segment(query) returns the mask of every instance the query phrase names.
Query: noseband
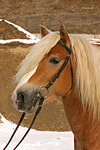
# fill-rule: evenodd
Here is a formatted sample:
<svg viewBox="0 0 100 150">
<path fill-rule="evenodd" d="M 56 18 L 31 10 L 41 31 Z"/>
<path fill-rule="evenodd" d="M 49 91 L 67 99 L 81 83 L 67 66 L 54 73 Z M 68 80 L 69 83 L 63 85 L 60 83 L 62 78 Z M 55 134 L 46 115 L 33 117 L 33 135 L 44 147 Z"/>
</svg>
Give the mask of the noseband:
<svg viewBox="0 0 100 150">
<path fill-rule="evenodd" d="M 46 99 L 48 97 L 49 93 L 49 88 L 53 85 L 57 78 L 59 78 L 60 75 L 63 70 L 66 66 L 69 60 L 70 60 L 71 77 L 72 78 L 71 85 L 71 86 L 68 92 L 67 93 L 72 89 L 73 85 L 74 78 L 74 74 L 72 62 L 70 56 L 72 52 L 72 48 L 70 46 L 70 48 L 64 43 L 60 41 L 58 41 L 58 45 L 59 43 L 63 48 L 64 46 L 64 48 L 68 53 L 66 58 L 63 64 L 60 69 L 59 69 L 57 73 L 47 85 L 40 86 L 38 90 L 35 94 L 36 94 L 36 97 L 34 99 L 32 104 L 30 105 L 33 105 L 35 100 L 35 102 L 39 101 L 39 105 L 37 109 L 34 117 L 28 129 L 22 138 L 13 150 L 14 150 L 19 146 L 26 136 L 30 130 L 37 116 L 41 110 L 42 109 L 42 105 L 45 98 Z M 23 119 L 25 115 L 25 112 L 24 112 L 21 117 L 16 128 L 15 129 L 8 142 L 4 148 L 3 150 L 5 150 L 7 148 L 15 134 Z M 47 90 L 47 95 L 43 97 L 40 92 L 40 88 L 41 89 L 44 88 Z"/>
</svg>

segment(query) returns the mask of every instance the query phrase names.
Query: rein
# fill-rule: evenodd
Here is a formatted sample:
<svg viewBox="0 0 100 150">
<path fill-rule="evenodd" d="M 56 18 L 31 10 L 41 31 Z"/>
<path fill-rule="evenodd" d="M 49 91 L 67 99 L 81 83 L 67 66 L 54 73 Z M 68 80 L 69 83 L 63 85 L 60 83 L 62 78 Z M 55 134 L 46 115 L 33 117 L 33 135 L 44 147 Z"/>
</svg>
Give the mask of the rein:
<svg viewBox="0 0 100 150">
<path fill-rule="evenodd" d="M 58 45 L 59 44 L 66 49 L 68 53 L 66 58 L 63 64 L 60 69 L 59 69 L 57 73 L 47 85 L 40 86 L 38 90 L 35 94 L 36 94 L 36 97 L 34 98 L 32 103 L 31 106 L 34 104 L 34 101 L 37 102 L 39 101 L 39 104 L 34 116 L 34 117 L 28 129 L 24 135 L 18 143 L 13 150 L 15 150 L 22 142 L 26 136 L 29 132 L 31 128 L 34 123 L 36 118 L 40 111 L 41 111 L 43 102 L 46 97 L 47 99 L 47 97 L 49 94 L 49 89 L 60 75 L 63 70 L 66 66 L 69 60 L 70 60 L 71 78 L 72 76 L 71 87 L 67 93 L 72 89 L 74 80 L 74 74 L 72 62 L 70 56 L 72 52 L 71 50 L 71 46 L 69 49 L 67 46 L 67 45 L 60 41 L 58 41 Z M 24 112 L 21 117 L 18 123 L 16 128 L 15 129 L 8 142 L 4 148 L 3 150 L 5 150 L 8 146 L 13 138 L 16 132 L 24 118 L 25 114 L 25 112 Z M 47 92 L 47 95 L 44 97 L 42 96 L 40 92 L 39 92 L 41 88 L 46 88 Z M 27 108 L 28 109 L 30 106 Z"/>
</svg>

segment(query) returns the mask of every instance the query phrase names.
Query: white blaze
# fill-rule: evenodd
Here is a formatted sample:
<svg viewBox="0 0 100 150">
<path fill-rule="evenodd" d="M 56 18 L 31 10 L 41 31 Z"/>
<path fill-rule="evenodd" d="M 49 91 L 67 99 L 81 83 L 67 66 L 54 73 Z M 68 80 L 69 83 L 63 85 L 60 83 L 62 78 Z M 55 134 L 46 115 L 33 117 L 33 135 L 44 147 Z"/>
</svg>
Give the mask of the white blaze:
<svg viewBox="0 0 100 150">
<path fill-rule="evenodd" d="M 35 69 L 30 72 L 26 74 L 25 74 L 16 87 L 15 91 L 20 87 L 26 83 L 36 71 L 37 70 L 37 66 L 36 65 Z"/>
</svg>

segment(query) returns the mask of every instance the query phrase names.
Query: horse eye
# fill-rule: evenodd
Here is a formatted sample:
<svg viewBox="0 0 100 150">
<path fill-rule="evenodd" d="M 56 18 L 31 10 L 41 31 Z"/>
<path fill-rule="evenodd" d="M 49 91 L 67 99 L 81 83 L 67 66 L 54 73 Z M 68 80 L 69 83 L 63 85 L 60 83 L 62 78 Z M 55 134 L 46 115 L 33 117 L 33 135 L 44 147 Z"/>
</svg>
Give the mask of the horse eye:
<svg viewBox="0 0 100 150">
<path fill-rule="evenodd" d="M 49 62 L 53 64 L 58 64 L 60 61 L 60 59 L 56 57 L 51 57 L 53 58 L 50 58 Z"/>
</svg>

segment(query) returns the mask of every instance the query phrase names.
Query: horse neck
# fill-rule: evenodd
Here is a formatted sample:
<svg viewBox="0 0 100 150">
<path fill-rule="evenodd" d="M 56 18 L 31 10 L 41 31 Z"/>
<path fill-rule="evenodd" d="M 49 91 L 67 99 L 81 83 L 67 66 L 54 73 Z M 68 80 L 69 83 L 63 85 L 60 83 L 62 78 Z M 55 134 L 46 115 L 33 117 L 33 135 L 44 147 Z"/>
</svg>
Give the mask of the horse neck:
<svg viewBox="0 0 100 150">
<path fill-rule="evenodd" d="M 93 149 L 94 144 L 96 145 L 96 149 L 99 150 L 100 148 L 100 121 L 98 121 L 98 119 L 94 121 L 93 122 L 92 115 L 89 111 L 89 109 L 84 110 L 83 107 L 82 102 L 81 104 L 81 99 L 79 99 L 77 95 L 73 95 L 73 90 L 71 91 L 69 95 L 63 97 L 62 101 L 63 101 L 65 112 L 69 122 L 71 128 L 73 133 L 74 133 L 75 139 L 76 140 L 77 140 L 80 146 L 80 147 L 84 147 L 88 150 L 89 149 L 94 150 L 95 148 Z M 83 150 L 83 148 L 79 148 L 81 150 L 81 149 Z M 92 144 L 91 142 L 92 140 Z M 96 144 L 97 142 L 97 146 Z M 96 138 L 93 138 L 94 137 Z M 78 147 L 77 149 L 78 150 Z"/>
</svg>

